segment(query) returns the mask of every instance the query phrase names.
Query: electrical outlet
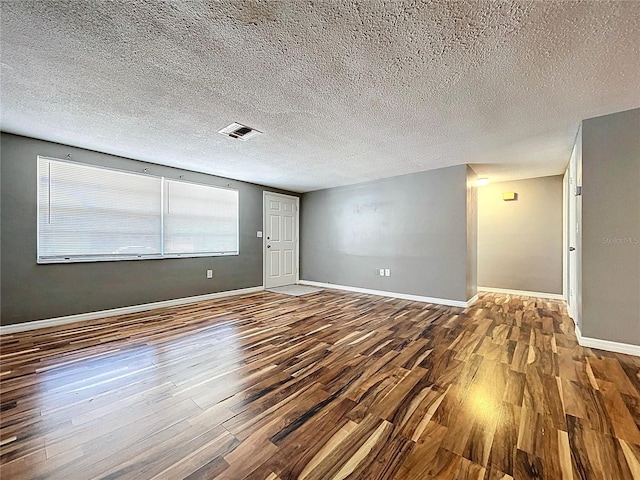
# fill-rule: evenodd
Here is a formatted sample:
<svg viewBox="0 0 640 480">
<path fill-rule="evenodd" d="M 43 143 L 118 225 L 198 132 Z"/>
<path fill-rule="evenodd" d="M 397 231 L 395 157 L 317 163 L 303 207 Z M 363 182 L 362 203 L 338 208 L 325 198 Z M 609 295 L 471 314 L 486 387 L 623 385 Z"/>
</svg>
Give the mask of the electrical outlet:
<svg viewBox="0 0 640 480">
<path fill-rule="evenodd" d="M 389 277 L 390 275 L 390 269 L 386 268 L 384 272 L 385 276 Z"/>
<path fill-rule="evenodd" d="M 380 276 L 384 276 L 384 272 L 385 273 L 383 268 L 380 268 L 379 270 L 379 274 Z"/>
<path fill-rule="evenodd" d="M 213 277 L 213 270 L 209 269 L 208 271 L 207 269 L 206 276 L 209 280 L 210 279 Z"/>
</svg>

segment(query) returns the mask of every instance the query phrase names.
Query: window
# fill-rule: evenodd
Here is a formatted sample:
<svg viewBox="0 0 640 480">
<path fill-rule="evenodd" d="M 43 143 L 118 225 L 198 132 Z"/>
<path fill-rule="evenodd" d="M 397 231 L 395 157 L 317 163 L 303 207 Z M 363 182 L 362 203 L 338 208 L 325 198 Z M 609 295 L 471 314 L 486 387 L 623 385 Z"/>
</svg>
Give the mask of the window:
<svg viewBox="0 0 640 480">
<path fill-rule="evenodd" d="M 239 212 L 238 191 L 234 190 L 62 161 L 38 156 L 38 263 L 48 263 L 223 255 L 238 255 L 238 224 Z"/>
<path fill-rule="evenodd" d="M 167 254 L 204 254 L 212 252 L 218 252 L 223 254 L 238 253 L 238 191 L 165 179 L 164 249 Z"/>
</svg>

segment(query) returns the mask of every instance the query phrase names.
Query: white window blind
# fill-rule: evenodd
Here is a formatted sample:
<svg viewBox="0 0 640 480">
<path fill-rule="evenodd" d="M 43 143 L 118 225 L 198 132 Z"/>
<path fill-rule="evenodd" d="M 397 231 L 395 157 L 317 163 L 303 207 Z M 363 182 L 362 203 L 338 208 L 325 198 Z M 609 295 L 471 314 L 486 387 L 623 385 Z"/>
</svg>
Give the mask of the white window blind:
<svg viewBox="0 0 640 480">
<path fill-rule="evenodd" d="M 238 191 L 166 179 L 157 177 L 68 162 L 38 156 L 38 263 L 110 260 L 238 254 Z"/>
<path fill-rule="evenodd" d="M 205 254 L 209 253 L 226 254 L 238 254 L 238 195 L 237 191 L 184 182 L 169 180 L 165 180 L 164 248 L 166 254 Z"/>
</svg>

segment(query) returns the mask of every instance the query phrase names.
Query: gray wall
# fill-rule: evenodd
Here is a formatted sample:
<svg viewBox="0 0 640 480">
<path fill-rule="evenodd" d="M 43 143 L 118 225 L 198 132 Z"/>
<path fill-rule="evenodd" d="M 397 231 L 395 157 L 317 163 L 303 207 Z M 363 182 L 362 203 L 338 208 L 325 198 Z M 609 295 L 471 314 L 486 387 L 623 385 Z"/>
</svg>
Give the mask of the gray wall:
<svg viewBox="0 0 640 480">
<path fill-rule="evenodd" d="M 170 168 L 71 147 L 3 133 L 1 137 L 1 288 L 2 324 L 9 324 L 140 304 L 262 285 L 262 239 L 256 237 L 256 231 L 262 230 L 262 203 L 263 187 L 242 182 Z M 184 179 L 214 185 L 230 185 L 240 191 L 240 255 L 236 256 L 41 265 L 36 265 L 36 215 L 37 155 L 65 158 L 70 153 L 74 161 L 140 172 L 147 166 L 151 174 L 174 178 L 184 174 Z M 214 269 L 214 279 L 206 279 L 206 269 Z"/>
<path fill-rule="evenodd" d="M 350 186 L 311 192 L 303 195 L 301 210 L 301 279 L 357 287 L 461 301 L 466 301 L 473 288 L 467 288 L 467 166 L 461 165 Z M 380 268 L 391 268 L 391 277 L 378 277 L 375 271 Z"/>
<path fill-rule="evenodd" d="M 523 180 L 495 183 L 479 188 L 478 199 L 478 283 L 481 287 L 500 288 L 558 294 L 562 294 L 562 213 L 563 202 L 562 175 Z M 518 192 L 518 201 L 503 201 L 504 192 Z"/>
<path fill-rule="evenodd" d="M 582 336 L 631 344 L 640 345 L 640 109 L 584 120 L 582 124 L 582 315 L 581 330 Z"/>
</svg>

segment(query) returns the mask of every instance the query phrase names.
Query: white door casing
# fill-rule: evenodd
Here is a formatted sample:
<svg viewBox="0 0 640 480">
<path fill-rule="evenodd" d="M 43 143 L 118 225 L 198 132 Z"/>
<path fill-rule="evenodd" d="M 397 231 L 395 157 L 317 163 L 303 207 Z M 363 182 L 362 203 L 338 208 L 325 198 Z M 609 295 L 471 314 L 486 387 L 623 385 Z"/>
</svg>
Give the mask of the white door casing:
<svg viewBox="0 0 640 480">
<path fill-rule="evenodd" d="M 565 302 L 568 306 L 569 288 L 569 239 L 568 197 L 570 189 L 569 180 L 569 166 L 568 164 L 563 176 L 562 191 L 562 263 L 562 295 Z"/>
<path fill-rule="evenodd" d="M 263 238 L 264 250 L 264 282 L 265 288 L 270 288 L 297 283 L 299 278 L 298 273 L 299 254 L 298 235 L 299 213 L 299 198 L 286 195 L 264 192 L 264 234 Z"/>
<path fill-rule="evenodd" d="M 568 211 L 568 260 L 568 285 L 569 291 L 567 297 L 567 309 L 570 317 L 577 323 L 577 291 L 578 287 L 577 268 L 577 256 L 578 252 L 575 250 L 577 246 L 579 224 L 577 217 L 577 205 L 576 188 L 578 184 L 577 179 L 577 168 L 576 147 L 574 146 L 569 164 L 569 179 L 567 205 Z"/>
</svg>

